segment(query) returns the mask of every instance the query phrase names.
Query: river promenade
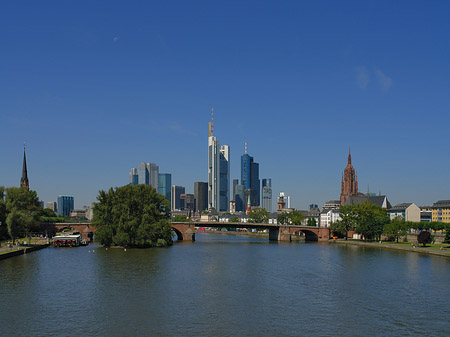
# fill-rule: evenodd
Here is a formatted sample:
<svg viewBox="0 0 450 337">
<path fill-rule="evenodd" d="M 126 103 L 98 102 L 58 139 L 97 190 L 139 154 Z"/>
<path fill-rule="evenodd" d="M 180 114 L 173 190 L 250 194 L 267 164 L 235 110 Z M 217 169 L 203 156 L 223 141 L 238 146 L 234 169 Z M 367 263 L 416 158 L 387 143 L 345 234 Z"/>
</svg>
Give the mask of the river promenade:
<svg viewBox="0 0 450 337">
<path fill-rule="evenodd" d="M 329 242 L 333 244 L 353 245 L 358 246 L 376 248 L 398 250 L 433 255 L 450 257 L 450 253 L 449 246 L 444 244 L 442 250 L 434 248 L 429 247 L 415 246 L 410 244 L 389 242 L 384 241 L 380 242 L 366 242 L 354 240 L 346 240 L 341 239 L 337 240 L 330 240 Z"/>
<path fill-rule="evenodd" d="M 40 240 L 34 240 L 33 244 L 25 245 L 13 245 L 9 246 L 7 243 L 3 243 L 0 247 L 0 260 L 2 260 L 13 257 L 18 256 L 45 248 L 50 247 L 45 238 Z"/>
</svg>

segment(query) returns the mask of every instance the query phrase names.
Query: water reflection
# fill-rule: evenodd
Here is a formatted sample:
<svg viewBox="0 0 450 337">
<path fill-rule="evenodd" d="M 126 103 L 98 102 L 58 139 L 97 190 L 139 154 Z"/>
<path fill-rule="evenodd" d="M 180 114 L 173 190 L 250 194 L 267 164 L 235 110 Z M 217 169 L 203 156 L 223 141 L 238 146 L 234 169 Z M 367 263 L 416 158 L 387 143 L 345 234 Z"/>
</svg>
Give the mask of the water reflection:
<svg viewBox="0 0 450 337">
<path fill-rule="evenodd" d="M 277 244 L 268 242 L 267 238 L 197 233 L 197 241 L 177 243 L 171 248 L 134 250 L 108 249 L 92 246 L 69 249 L 48 249 L 0 262 L 0 296 L 3 304 L 1 314 L 6 324 L 0 325 L 0 335 L 60 335 L 121 336 L 142 335 L 215 336 L 246 335 L 259 336 L 288 335 L 423 335 L 423 313 L 434 313 L 427 316 L 427 335 L 447 335 L 450 313 L 446 300 L 450 295 L 450 259 L 372 248 L 312 243 Z M 20 317 L 27 317 L 26 325 Z"/>
</svg>

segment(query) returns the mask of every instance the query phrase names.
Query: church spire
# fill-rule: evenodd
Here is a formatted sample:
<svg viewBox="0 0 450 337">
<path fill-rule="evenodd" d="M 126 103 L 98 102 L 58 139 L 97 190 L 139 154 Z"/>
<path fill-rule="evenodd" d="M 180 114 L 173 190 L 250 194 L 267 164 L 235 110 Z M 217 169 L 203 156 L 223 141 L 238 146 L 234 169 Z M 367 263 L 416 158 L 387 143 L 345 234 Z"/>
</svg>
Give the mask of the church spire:
<svg viewBox="0 0 450 337">
<path fill-rule="evenodd" d="M 348 164 L 351 164 L 351 159 L 350 146 L 349 147 L 349 151 L 348 160 Z"/>
<path fill-rule="evenodd" d="M 26 156 L 26 152 L 25 145 L 24 146 L 24 153 L 23 164 L 22 175 L 20 183 L 20 186 L 25 188 L 29 189 L 29 182 L 27 172 Z"/>
</svg>

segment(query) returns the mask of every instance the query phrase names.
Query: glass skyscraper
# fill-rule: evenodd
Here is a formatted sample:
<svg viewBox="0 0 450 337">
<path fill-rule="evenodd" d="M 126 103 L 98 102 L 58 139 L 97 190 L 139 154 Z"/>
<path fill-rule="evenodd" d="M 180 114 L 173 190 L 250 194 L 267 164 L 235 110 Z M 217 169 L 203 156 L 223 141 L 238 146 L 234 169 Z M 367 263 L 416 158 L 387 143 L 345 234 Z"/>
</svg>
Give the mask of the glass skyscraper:
<svg viewBox="0 0 450 337">
<path fill-rule="evenodd" d="M 132 168 L 129 175 L 129 183 L 134 186 L 135 185 L 137 185 L 139 181 L 138 169 L 134 168 Z"/>
<path fill-rule="evenodd" d="M 272 212 L 272 192 L 271 179 L 269 178 L 267 179 L 262 179 L 262 206 L 265 210 L 269 212 L 269 213 Z"/>
<path fill-rule="evenodd" d="M 57 211 L 58 215 L 63 216 L 70 216 L 70 212 L 75 209 L 74 208 L 74 196 L 60 195 L 57 198 Z"/>
<path fill-rule="evenodd" d="M 243 185 L 245 190 L 244 193 L 244 201 L 246 205 L 249 194 L 251 206 L 260 206 L 260 189 L 259 168 L 259 164 L 255 162 L 253 158 L 245 152 L 241 157 L 241 185 Z M 238 208 L 237 201 L 236 203 L 236 211 Z"/>
<path fill-rule="evenodd" d="M 166 198 L 169 202 L 170 205 L 172 201 L 171 198 L 171 189 L 172 183 L 171 185 L 172 179 L 171 174 L 163 173 L 158 175 L 159 179 L 158 184 L 158 193 L 165 196 Z"/>
</svg>

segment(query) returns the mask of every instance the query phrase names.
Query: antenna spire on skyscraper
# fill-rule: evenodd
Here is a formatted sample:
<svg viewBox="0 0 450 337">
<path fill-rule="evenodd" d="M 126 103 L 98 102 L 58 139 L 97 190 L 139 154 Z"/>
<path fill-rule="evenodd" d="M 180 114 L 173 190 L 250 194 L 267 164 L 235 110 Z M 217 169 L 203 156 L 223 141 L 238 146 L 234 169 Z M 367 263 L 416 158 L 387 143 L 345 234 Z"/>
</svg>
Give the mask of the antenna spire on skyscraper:
<svg viewBox="0 0 450 337">
<path fill-rule="evenodd" d="M 245 140 L 245 154 L 247 154 L 247 140 Z"/>
<path fill-rule="evenodd" d="M 212 105 L 211 114 L 212 112 L 211 127 L 211 133 L 213 133 L 213 120 L 214 110 Z"/>
</svg>

